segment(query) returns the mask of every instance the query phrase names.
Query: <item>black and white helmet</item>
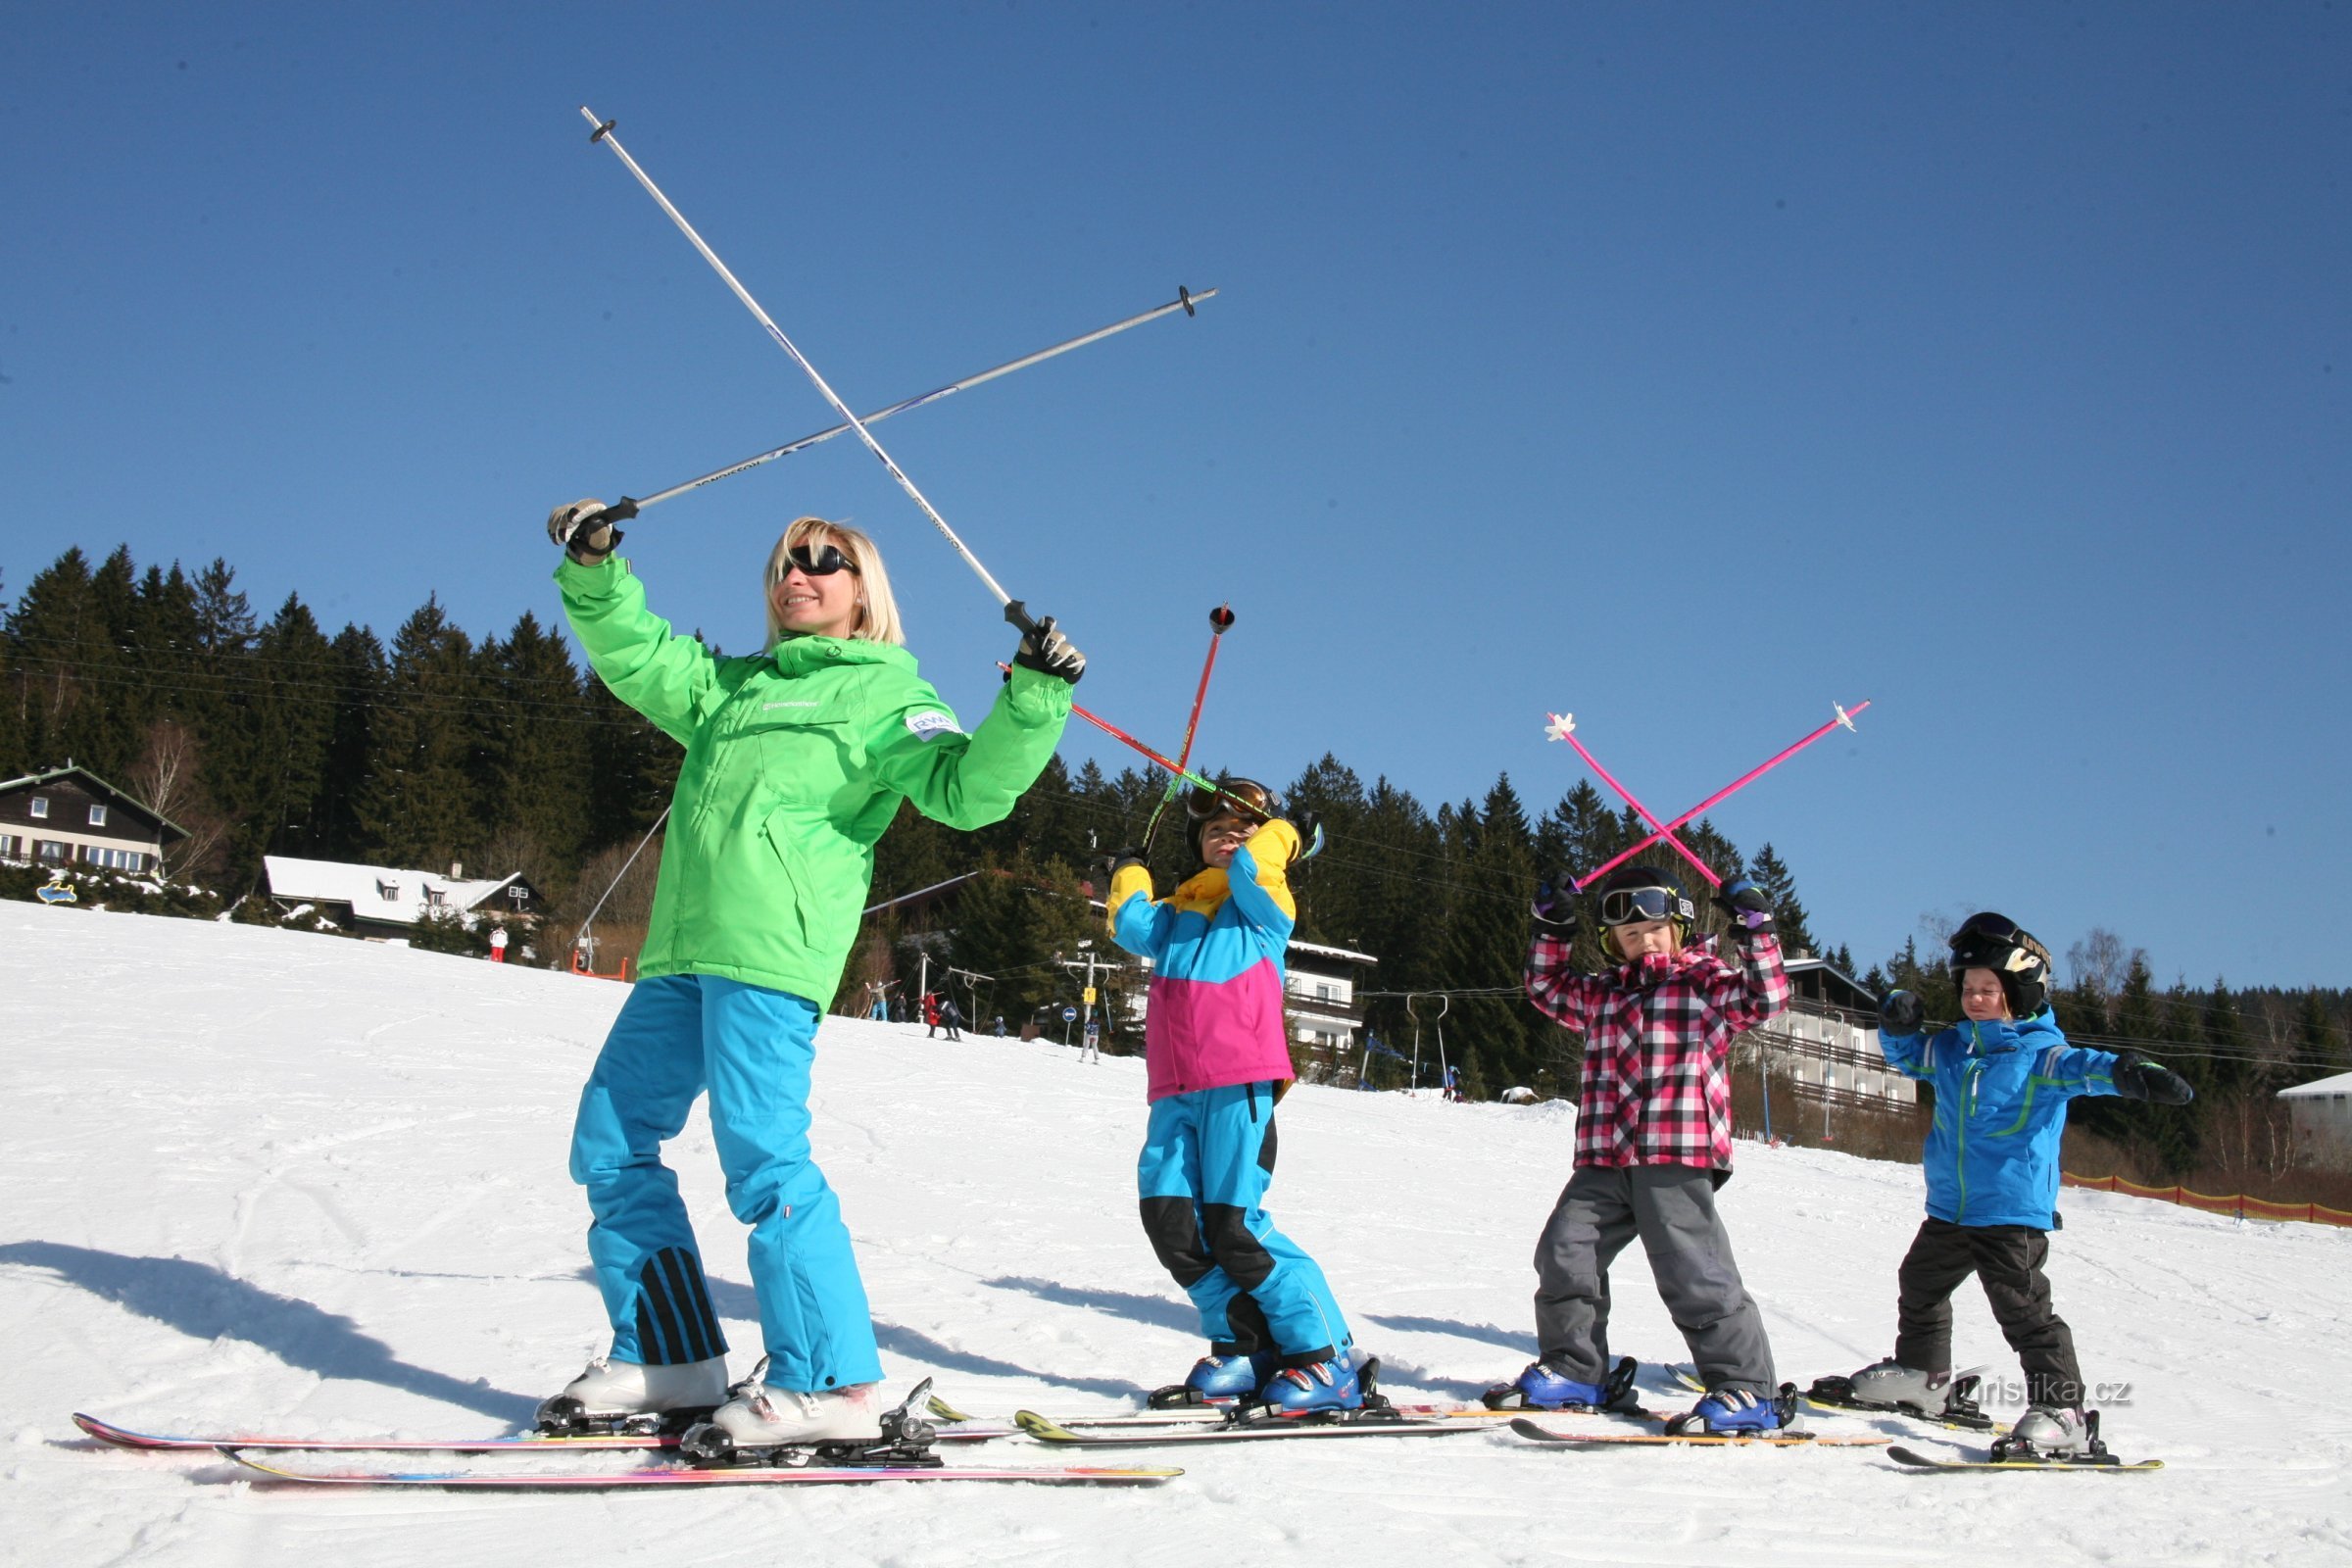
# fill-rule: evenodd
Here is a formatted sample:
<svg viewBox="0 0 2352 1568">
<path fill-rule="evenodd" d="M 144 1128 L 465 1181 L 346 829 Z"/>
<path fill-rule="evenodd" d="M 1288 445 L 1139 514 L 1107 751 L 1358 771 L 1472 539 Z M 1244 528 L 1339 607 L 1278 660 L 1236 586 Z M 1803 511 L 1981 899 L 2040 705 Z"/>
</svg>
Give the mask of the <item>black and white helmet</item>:
<svg viewBox="0 0 2352 1568">
<path fill-rule="evenodd" d="M 2052 957 L 2044 945 L 2006 916 L 1988 911 L 1970 916 L 1951 936 L 1948 967 L 1956 985 L 1970 969 L 1988 969 L 1998 978 L 2013 1015 L 2021 1019 L 2035 1016 L 2048 1005 Z"/>
<path fill-rule="evenodd" d="M 1696 908 L 1678 877 L 1666 868 L 1631 863 L 1608 873 L 1592 891 L 1592 907 L 1600 930 L 1603 955 L 1622 959 L 1611 933 L 1613 927 L 1654 920 L 1673 921 L 1683 941 L 1689 941 L 1696 916 Z"/>
</svg>

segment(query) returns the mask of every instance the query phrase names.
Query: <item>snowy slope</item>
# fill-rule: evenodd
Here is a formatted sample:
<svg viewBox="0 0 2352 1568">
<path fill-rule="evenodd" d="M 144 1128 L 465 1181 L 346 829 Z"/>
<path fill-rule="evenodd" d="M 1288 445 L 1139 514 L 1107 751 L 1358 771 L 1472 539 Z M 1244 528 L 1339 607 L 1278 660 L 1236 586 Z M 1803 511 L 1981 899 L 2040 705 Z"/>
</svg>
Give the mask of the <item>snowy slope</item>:
<svg viewBox="0 0 2352 1568">
<path fill-rule="evenodd" d="M 1918 1476 L 1865 1451 L 1539 1451 L 1500 1435 L 1183 1450 L 1186 1478 L 1151 1494 L 983 1487 L 549 1497 L 292 1492 L 232 1482 L 220 1463 L 97 1449 L 67 1421 L 76 1407 L 152 1430 L 238 1423 L 310 1434 L 474 1434 L 518 1424 L 600 1345 L 598 1300 L 583 1275 L 584 1203 L 564 1173 L 571 1101 L 623 990 L 609 984 L 288 932 L 0 905 L 0 1560 L 76 1564 L 667 1562 L 880 1563 L 1187 1561 L 1817 1563 L 2043 1561 L 2302 1563 L 2352 1558 L 2351 1232 L 2236 1223 L 2108 1195 L 2071 1194 L 2051 1271 L 2092 1380 L 2131 1385 L 2108 1416 L 2118 1449 L 2171 1461 L 2152 1477 Z M 928 1376 L 967 1409 L 1094 1408 L 1180 1375 L 1200 1347 L 1134 1221 L 1131 1170 L 1144 1113 L 1140 1063 L 1079 1064 L 1051 1045 L 925 1042 L 919 1028 L 828 1020 L 819 1067 L 816 1146 L 857 1231 L 893 1383 Z M 1454 1105 L 1305 1088 L 1286 1102 L 1277 1217 L 1316 1253 L 1395 1389 L 1463 1398 L 1529 1358 L 1530 1249 L 1572 1156 L 1570 1120 L 1554 1110 Z M 1916 1171 L 1816 1152 L 1747 1149 L 1723 1201 L 1750 1287 L 1765 1305 L 1784 1377 L 1852 1369 L 1890 1346 L 1894 1268 L 1919 1215 Z M 757 1348 L 755 1314 L 704 1124 L 675 1150 L 742 1367 Z M 1656 1361 L 1684 1356 L 1635 1252 L 1620 1265 L 1617 1349 Z M 1962 1293 L 1960 1351 L 2015 1373 L 1979 1296 Z M 990 1456 L 1042 1463 L 1044 1451 L 1008 1442 Z"/>
</svg>

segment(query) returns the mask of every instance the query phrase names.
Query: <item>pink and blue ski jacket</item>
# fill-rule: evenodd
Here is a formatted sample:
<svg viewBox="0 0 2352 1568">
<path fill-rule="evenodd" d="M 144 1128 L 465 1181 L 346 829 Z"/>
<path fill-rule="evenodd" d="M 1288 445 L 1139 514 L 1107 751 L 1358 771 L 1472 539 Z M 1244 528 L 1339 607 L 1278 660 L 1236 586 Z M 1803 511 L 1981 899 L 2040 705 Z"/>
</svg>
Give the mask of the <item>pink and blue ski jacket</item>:
<svg viewBox="0 0 2352 1568">
<path fill-rule="evenodd" d="M 1263 826 L 1235 855 L 1229 871 L 1208 867 L 1186 881 L 1164 902 L 1152 899 L 1149 869 L 1131 864 L 1114 873 L 1107 902 L 1111 935 L 1122 949 L 1152 961 L 1146 1033 L 1149 1100 L 1246 1083 L 1288 1081 L 1294 1076 L 1284 1015 L 1285 957 L 1297 911 L 1285 873 L 1300 843 L 1296 828 L 1278 819 Z"/>
</svg>

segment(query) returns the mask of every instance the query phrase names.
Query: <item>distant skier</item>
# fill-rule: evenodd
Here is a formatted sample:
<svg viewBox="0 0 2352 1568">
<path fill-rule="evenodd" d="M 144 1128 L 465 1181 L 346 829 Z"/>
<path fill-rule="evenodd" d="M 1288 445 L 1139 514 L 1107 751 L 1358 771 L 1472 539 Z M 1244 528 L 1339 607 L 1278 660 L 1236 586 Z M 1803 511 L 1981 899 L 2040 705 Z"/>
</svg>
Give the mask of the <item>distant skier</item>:
<svg viewBox="0 0 2352 1568">
<path fill-rule="evenodd" d="M 1736 968 L 1715 955 L 1712 942 L 1689 945 L 1696 909 L 1673 873 L 1637 862 L 1603 877 L 1593 896 L 1603 956 L 1615 966 L 1595 976 L 1574 974 L 1575 892 L 1565 875 L 1539 884 L 1525 983 L 1537 1007 L 1586 1039 L 1574 1170 L 1537 1246 L 1539 1359 L 1488 1398 L 1541 1408 L 1601 1407 L 1624 1401 L 1629 1392 L 1609 1368 L 1610 1263 L 1639 1235 L 1661 1295 L 1709 1392 L 1668 1430 L 1697 1434 L 1764 1432 L 1792 1424 L 1793 1410 L 1781 1400 L 1762 1316 L 1741 1283 L 1713 1195 L 1731 1176 L 1732 1127 L 1727 1060 L 1732 1037 L 1783 1011 L 1789 995 L 1768 899 L 1744 877 L 1723 887 L 1717 900 L 1731 916 L 1742 962 Z"/>
<path fill-rule="evenodd" d="M 962 1037 L 960 1032 L 963 1019 L 959 1007 L 951 995 L 940 999 L 937 1010 L 938 1022 L 945 1032 L 945 1038 L 951 1042 L 959 1042 Z"/>
<path fill-rule="evenodd" d="M 926 1027 L 926 1038 L 935 1038 L 941 1022 L 941 1009 L 940 1001 L 937 995 L 926 993 L 921 1000 L 921 1015 Z"/>
<path fill-rule="evenodd" d="M 1459 1082 L 1459 1066 L 1450 1064 L 1446 1068 L 1442 1098 L 1446 1102 L 1460 1102 L 1463 1099 Z"/>
<path fill-rule="evenodd" d="M 1005 1038 L 1006 1030 L 1004 1020 L 1002 1014 L 993 1016 L 992 1025 L 992 1036 L 1000 1041 Z"/>
<path fill-rule="evenodd" d="M 967 831 L 1003 819 L 1052 758 L 1085 662 L 1048 622 L 1025 636 L 988 718 L 968 737 L 915 669 L 878 550 L 861 531 L 813 517 L 797 518 L 776 542 L 761 579 L 768 636 L 762 654 L 721 660 L 652 613 L 628 564 L 611 553 L 620 537 L 595 501 L 553 514 L 548 530 L 567 551 L 556 573 L 569 624 L 608 688 L 685 746 L 639 974 L 581 1094 L 570 1163 L 593 1210 L 588 1246 L 612 1328 L 612 1348 L 540 1411 L 551 1429 L 593 1429 L 632 1415 L 710 1411 L 717 1443 L 751 1447 L 879 1436 L 881 1370 L 868 1304 L 837 1200 L 809 1154 L 808 1102 L 819 1014 L 840 984 L 870 886 L 874 844 L 905 800 L 945 825 Z M 752 1228 L 748 1268 L 759 1298 L 765 1354 L 750 1379 L 728 1390 L 723 1338 L 676 1179 L 660 1158 L 704 1089 L 731 1210 Z"/>
<path fill-rule="evenodd" d="M 2024 1366 L 2029 1408 L 1994 1453 L 2063 1458 L 2092 1451 L 2092 1430 L 2070 1328 L 2056 1315 L 2044 1267 L 2060 1183 L 2059 1156 L 2070 1100 L 2108 1094 L 2177 1105 L 2194 1099 L 2190 1085 L 2177 1073 L 2142 1056 L 2069 1046 L 2048 1004 L 2049 954 L 2042 944 L 2003 915 L 1972 915 L 1950 938 L 1949 968 L 1957 983 L 1963 1021 L 1923 1041 L 1923 1004 L 1913 992 L 1894 991 L 1881 1003 L 1881 1048 L 1889 1064 L 1908 1077 L 1934 1083 L 1936 1113 L 1924 1150 L 1928 1216 L 1899 1268 L 1898 1330 L 1893 1356 L 1857 1371 L 1848 1382 L 1854 1400 L 1941 1414 L 1955 1396 L 1951 1371 L 1952 1293 L 1973 1272 L 1980 1277 L 1996 1321 Z"/>
<path fill-rule="evenodd" d="M 1138 1172 L 1142 1223 L 1160 1260 L 1195 1302 L 1209 1348 L 1182 1385 L 1194 1400 L 1259 1399 L 1282 1412 L 1357 1408 L 1364 1402 L 1349 1332 L 1319 1266 L 1275 1227 L 1262 1205 L 1275 1161 L 1274 1107 L 1293 1078 L 1284 1016 L 1285 955 L 1297 913 L 1286 868 L 1320 845 L 1312 820 L 1285 821 L 1273 791 L 1250 780 L 1228 778 L 1187 795 L 1191 845 L 1202 867 L 1162 903 L 1152 898 L 1152 876 L 1138 851 L 1114 855 L 1107 905 L 1111 934 L 1121 948 L 1152 961 L 1145 1041 L 1150 1117 Z"/>
</svg>

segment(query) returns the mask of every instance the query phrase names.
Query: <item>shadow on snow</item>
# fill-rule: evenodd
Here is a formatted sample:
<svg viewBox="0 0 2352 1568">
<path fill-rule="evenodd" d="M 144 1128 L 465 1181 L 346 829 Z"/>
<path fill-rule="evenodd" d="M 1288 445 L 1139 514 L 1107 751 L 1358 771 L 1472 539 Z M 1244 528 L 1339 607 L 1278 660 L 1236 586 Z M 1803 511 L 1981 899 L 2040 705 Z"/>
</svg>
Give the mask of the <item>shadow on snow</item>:
<svg viewBox="0 0 2352 1568">
<path fill-rule="evenodd" d="M 128 1256 L 62 1244 L 36 1241 L 0 1245 L 0 1263 L 47 1270 L 73 1285 L 201 1342 L 226 1338 L 249 1343 L 288 1365 L 327 1378 L 370 1382 L 482 1413 L 518 1427 L 534 1418 L 537 1398 L 464 1380 L 399 1359 L 383 1342 L 362 1332 L 354 1321 L 300 1299 L 269 1292 L 204 1264 L 177 1257 Z"/>
</svg>

